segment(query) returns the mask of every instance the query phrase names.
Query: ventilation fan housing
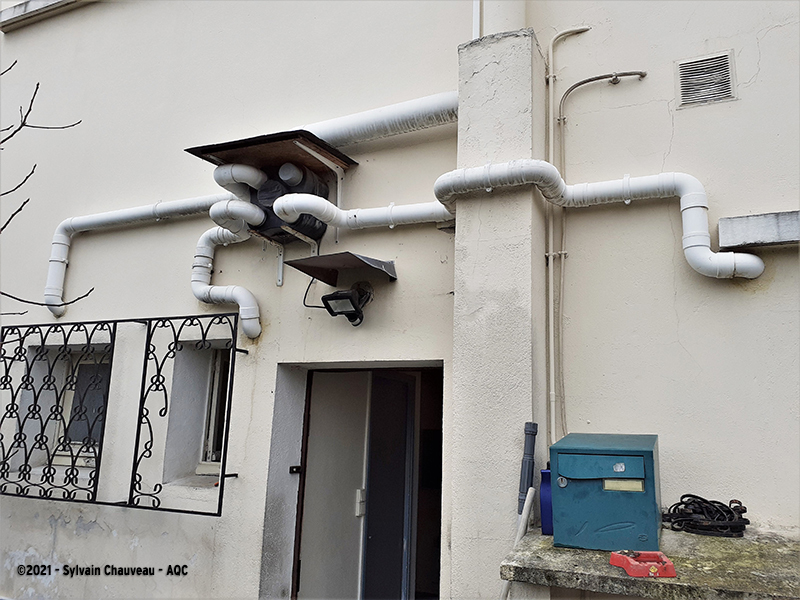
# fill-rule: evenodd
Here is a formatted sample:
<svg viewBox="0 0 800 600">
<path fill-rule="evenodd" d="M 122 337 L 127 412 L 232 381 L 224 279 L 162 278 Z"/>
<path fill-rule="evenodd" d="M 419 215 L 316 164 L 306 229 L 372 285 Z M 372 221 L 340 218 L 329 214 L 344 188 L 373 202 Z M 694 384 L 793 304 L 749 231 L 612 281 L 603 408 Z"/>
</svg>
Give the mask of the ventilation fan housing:
<svg viewBox="0 0 800 600">
<path fill-rule="evenodd" d="M 723 52 L 698 58 L 689 59 L 676 62 L 676 91 L 679 101 L 678 108 L 682 108 L 699 105 L 736 99 L 736 87 L 733 49 Z"/>
</svg>

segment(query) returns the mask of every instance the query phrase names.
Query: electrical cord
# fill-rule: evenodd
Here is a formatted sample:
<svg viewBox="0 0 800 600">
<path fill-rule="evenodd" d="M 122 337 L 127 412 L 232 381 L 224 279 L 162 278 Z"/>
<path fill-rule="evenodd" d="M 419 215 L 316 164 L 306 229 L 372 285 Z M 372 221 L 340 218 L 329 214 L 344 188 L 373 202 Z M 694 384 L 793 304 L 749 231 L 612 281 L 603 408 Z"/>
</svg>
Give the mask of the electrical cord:
<svg viewBox="0 0 800 600">
<path fill-rule="evenodd" d="M 314 308 L 323 309 L 327 310 L 325 306 L 311 305 L 307 304 L 307 299 L 310 288 L 312 284 L 317 279 L 311 278 L 305 292 L 303 300 L 303 306 L 309 308 Z"/>
<path fill-rule="evenodd" d="M 691 494 L 683 494 L 679 501 L 671 506 L 666 513 L 662 514 L 662 522 L 669 522 L 671 530 L 682 531 L 702 535 L 722 537 L 743 537 L 746 526 L 750 524 L 749 520 L 743 516 L 748 510 L 739 500 L 733 499 L 726 505 L 721 502 L 713 500 L 707 500 L 699 496 Z"/>
</svg>

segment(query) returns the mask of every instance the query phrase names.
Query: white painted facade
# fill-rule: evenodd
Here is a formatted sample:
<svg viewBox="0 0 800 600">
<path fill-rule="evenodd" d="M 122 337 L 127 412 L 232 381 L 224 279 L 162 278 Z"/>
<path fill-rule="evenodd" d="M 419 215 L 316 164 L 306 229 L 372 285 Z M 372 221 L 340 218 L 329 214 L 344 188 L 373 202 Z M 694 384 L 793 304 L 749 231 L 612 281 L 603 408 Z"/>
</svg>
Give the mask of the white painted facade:
<svg viewBox="0 0 800 600">
<path fill-rule="evenodd" d="M 184 152 L 185 148 L 257 136 L 441 92 L 459 90 L 459 123 L 340 149 L 360 164 L 346 173 L 343 209 L 434 201 L 433 184 L 443 172 L 518 159 L 546 159 L 546 46 L 558 31 L 584 24 L 593 28 L 556 44 L 556 98 L 577 80 L 615 71 L 647 70 L 647 78 L 589 84 L 572 93 L 565 109 L 566 181 L 571 184 L 675 172 L 691 174 L 705 185 L 713 250 L 720 218 L 798 209 L 800 193 L 800 9 L 797 2 L 481 2 L 480 39 L 473 41 L 473 3 L 464 0 L 429 2 L 170 2 L 93 2 L 2 34 L 0 69 L 19 61 L 2 79 L 1 126 L 14 124 L 37 82 L 41 84 L 30 122 L 41 125 L 82 124 L 64 131 L 24 130 L 4 145 L 0 170 L 4 191 L 38 166 L 24 188 L 0 200 L 2 223 L 27 196 L 32 200 L 0 236 L 1 291 L 41 302 L 53 231 L 64 218 L 221 192 L 212 176 L 213 166 Z M 398 281 L 374 280 L 375 296 L 359 328 L 301 304 L 309 277 L 287 267 L 283 287 L 275 286 L 276 250 L 254 239 L 216 251 L 214 284 L 246 286 L 259 300 L 263 333 L 255 340 L 239 334 L 233 396 L 227 470 L 223 512 L 221 518 L 0 496 L 0 597 L 289 597 L 297 486 L 284 467 L 297 463 L 307 371 L 319 368 L 443 367 L 443 431 L 440 587 L 441 598 L 496 598 L 501 588 L 499 565 L 514 539 L 524 421 L 538 421 L 537 470 L 547 461 L 546 201 L 530 186 L 457 197 L 455 232 L 429 224 L 352 231 L 328 229 L 320 253 L 347 251 L 396 262 Z M 800 533 L 800 274 L 797 245 L 751 249 L 767 266 L 759 279 L 712 279 L 695 272 L 684 259 L 679 201 L 673 198 L 568 210 L 563 330 L 566 424 L 568 431 L 659 434 L 662 503 L 669 505 L 685 493 L 744 502 L 754 526 L 796 536 Z M 74 322 L 230 312 L 237 307 L 201 304 L 189 290 L 196 239 L 214 223 L 200 217 L 75 236 L 70 255 L 64 298 L 95 290 L 58 320 L 45 309 L 1 298 L 1 306 L 4 325 Z M 734 50 L 736 100 L 677 109 L 675 62 Z M 187 577 L 19 577 L 18 564 L 189 564 Z M 110 394 L 106 444 L 124 460 L 137 399 Z M 307 245 L 287 245 L 287 260 L 309 256 Z M 311 287 L 311 300 L 334 289 L 319 282 Z M 548 598 L 549 590 L 529 588 L 524 593 Z M 139 377 L 139 363 L 119 377 Z"/>
</svg>

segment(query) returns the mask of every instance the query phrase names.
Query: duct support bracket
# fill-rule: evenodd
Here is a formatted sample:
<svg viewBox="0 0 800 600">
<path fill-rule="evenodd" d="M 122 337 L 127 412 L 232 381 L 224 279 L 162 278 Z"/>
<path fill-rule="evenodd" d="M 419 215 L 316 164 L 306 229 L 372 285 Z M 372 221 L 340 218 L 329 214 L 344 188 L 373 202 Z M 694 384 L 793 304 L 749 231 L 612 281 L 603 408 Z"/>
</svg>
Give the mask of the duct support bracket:
<svg viewBox="0 0 800 600">
<path fill-rule="evenodd" d="M 276 286 L 281 288 L 283 284 L 284 266 L 284 246 L 276 241 L 265 238 L 262 238 L 266 244 L 268 243 L 277 249 L 277 265 Z"/>
<path fill-rule="evenodd" d="M 284 225 L 280 228 L 291 234 L 300 240 L 304 242 L 310 246 L 312 255 L 319 256 L 319 246 L 318 242 L 307 236 L 295 230 L 287 225 Z"/>
</svg>

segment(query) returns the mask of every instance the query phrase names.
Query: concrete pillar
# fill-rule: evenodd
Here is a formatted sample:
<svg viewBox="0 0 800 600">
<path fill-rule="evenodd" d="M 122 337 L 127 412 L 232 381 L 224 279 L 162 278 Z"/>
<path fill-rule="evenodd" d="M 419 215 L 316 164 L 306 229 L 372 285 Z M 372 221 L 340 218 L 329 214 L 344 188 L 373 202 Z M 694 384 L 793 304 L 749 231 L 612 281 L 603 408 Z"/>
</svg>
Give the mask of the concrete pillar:
<svg viewBox="0 0 800 600">
<path fill-rule="evenodd" d="M 517 497 L 524 424 L 536 412 L 536 421 L 544 425 L 545 317 L 544 202 L 535 188 L 527 187 L 462 196 L 456 200 L 453 399 L 448 416 L 452 433 L 450 485 L 449 572 L 442 578 L 449 583 L 443 592 L 453 598 L 496 597 L 501 589 L 499 562 L 511 549 L 517 522 Z M 479 38 L 460 47 L 458 167 L 470 167 L 522 158 L 544 157 L 545 80 L 544 61 L 532 30 L 526 29 Z M 544 456 L 544 439 L 537 442 L 538 465 Z"/>
</svg>

